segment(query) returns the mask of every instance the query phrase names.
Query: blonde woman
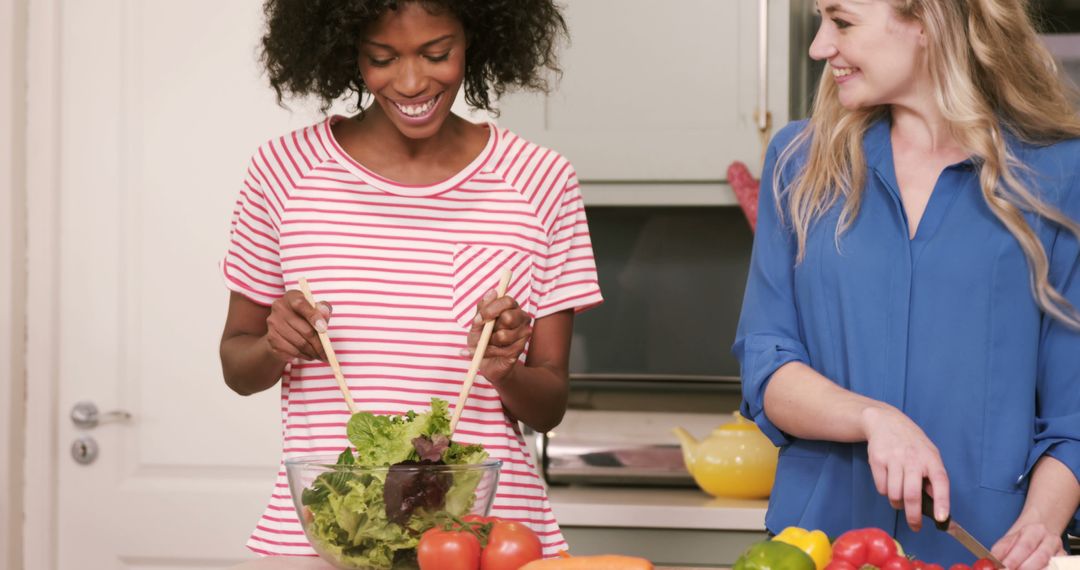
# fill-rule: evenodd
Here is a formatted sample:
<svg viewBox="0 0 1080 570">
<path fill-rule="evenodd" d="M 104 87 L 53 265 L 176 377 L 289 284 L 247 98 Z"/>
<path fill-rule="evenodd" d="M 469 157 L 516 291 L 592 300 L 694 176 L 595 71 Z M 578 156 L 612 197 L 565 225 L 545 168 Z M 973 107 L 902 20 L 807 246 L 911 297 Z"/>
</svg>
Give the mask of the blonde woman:
<svg viewBox="0 0 1080 570">
<path fill-rule="evenodd" d="M 921 491 L 929 488 L 937 519 L 953 515 L 1011 569 L 1045 568 L 1051 556 L 1063 553 L 1063 533 L 1076 528 L 1080 485 L 1080 211 L 1080 123 L 1047 52 L 1040 45 L 1023 0 L 817 0 L 822 22 L 809 54 L 828 63 L 810 121 L 791 124 L 773 139 L 766 162 L 751 269 L 734 351 L 742 363 L 744 410 L 782 450 L 766 524 L 773 533 L 791 525 L 824 529 L 831 537 L 860 526 L 885 528 L 919 559 L 946 565 L 975 559 L 948 535 L 928 529 L 919 508 Z"/>
</svg>

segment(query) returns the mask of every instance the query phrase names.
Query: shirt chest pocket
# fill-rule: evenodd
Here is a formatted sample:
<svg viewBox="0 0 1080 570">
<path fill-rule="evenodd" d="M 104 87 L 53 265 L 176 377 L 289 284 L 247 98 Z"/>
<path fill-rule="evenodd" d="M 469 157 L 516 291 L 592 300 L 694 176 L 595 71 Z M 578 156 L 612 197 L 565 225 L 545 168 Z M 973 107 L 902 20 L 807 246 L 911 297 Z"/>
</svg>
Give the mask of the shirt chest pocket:
<svg viewBox="0 0 1080 570">
<path fill-rule="evenodd" d="M 476 313 L 477 304 L 486 292 L 497 287 L 503 269 L 511 269 L 512 275 L 507 290 L 507 295 L 513 298 L 526 313 L 532 316 L 535 312 L 533 296 L 533 257 L 531 253 L 519 249 L 462 243 L 457 243 L 454 248 L 452 275 L 452 317 L 461 327 L 470 328 Z"/>
</svg>

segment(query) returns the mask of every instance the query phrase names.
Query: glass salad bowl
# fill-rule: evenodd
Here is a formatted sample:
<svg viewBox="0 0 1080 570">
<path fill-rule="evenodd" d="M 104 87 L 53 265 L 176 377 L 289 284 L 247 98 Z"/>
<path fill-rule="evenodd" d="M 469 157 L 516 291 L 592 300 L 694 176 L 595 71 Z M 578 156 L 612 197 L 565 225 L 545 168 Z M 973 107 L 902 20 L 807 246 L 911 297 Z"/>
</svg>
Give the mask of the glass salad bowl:
<svg viewBox="0 0 1080 570">
<path fill-rule="evenodd" d="M 473 464 L 447 464 L 424 462 L 408 462 L 387 467 L 362 467 L 355 464 L 342 464 L 339 456 L 303 456 L 285 461 L 285 465 L 293 501 L 307 539 L 323 559 L 340 569 L 365 570 L 417 569 L 415 551 L 421 534 L 433 527 L 469 514 L 488 515 L 495 494 L 501 461 L 489 460 Z"/>
</svg>

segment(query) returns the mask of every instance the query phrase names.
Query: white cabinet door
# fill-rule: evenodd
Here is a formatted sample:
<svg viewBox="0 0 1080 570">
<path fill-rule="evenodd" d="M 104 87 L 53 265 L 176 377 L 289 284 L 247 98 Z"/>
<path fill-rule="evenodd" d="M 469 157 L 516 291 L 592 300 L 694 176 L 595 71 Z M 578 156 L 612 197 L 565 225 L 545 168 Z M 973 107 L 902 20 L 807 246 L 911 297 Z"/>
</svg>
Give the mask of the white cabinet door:
<svg viewBox="0 0 1080 570">
<path fill-rule="evenodd" d="M 733 160 L 741 160 L 757 171 L 763 151 L 754 118 L 759 90 L 758 74 L 759 0 L 565 0 L 571 42 L 560 57 L 564 75 L 550 96 L 512 94 L 503 98 L 501 122 L 523 136 L 563 153 L 573 162 L 583 182 L 717 182 L 726 178 L 726 169 Z M 788 116 L 789 0 L 767 0 L 770 12 L 768 98 L 774 125 L 784 125 Z"/>
</svg>

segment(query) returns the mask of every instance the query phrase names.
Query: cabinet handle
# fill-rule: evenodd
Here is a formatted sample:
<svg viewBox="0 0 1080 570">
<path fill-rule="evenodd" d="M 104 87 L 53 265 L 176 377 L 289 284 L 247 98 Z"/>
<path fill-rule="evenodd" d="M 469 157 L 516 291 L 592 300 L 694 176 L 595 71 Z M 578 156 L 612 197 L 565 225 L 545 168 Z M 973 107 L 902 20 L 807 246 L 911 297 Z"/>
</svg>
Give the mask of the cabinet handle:
<svg viewBox="0 0 1080 570">
<path fill-rule="evenodd" d="M 768 143 L 769 133 L 771 129 L 771 114 L 768 109 L 768 89 L 769 85 L 768 66 L 769 14 L 769 0 L 758 0 L 759 15 L 758 56 L 758 105 L 755 114 L 755 123 L 761 135 L 763 144 L 763 152 Z"/>
</svg>

